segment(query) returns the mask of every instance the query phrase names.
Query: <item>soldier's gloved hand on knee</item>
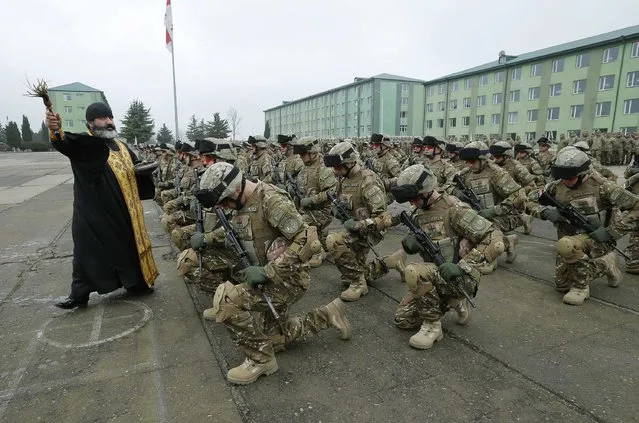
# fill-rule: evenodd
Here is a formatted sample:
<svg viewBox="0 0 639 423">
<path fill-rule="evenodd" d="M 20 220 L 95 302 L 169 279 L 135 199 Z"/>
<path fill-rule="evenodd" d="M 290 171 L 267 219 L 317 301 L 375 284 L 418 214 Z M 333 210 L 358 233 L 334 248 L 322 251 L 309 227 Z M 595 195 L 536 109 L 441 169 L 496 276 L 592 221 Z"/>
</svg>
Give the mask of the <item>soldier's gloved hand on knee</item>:
<svg viewBox="0 0 639 423">
<path fill-rule="evenodd" d="M 464 271 L 456 264 L 451 262 L 445 262 L 440 265 L 438 269 L 441 277 L 447 282 L 464 275 Z"/>
<path fill-rule="evenodd" d="M 543 208 L 540 214 L 541 219 L 550 221 L 554 223 L 561 223 L 567 221 L 560 213 L 557 208 L 548 206 Z"/>
<path fill-rule="evenodd" d="M 424 249 L 419 242 L 414 234 L 411 234 L 402 239 L 402 246 L 407 254 L 415 254 L 420 252 Z"/>
<path fill-rule="evenodd" d="M 588 236 L 592 239 L 597 242 L 604 243 L 608 243 L 615 240 L 615 239 L 611 233 L 605 227 L 601 227 L 592 232 L 588 233 Z"/>
<path fill-rule="evenodd" d="M 479 211 L 478 213 L 480 216 L 490 220 L 491 219 L 495 217 L 496 217 L 497 214 L 494 207 L 489 207 L 491 208 L 486 208 Z"/>
<path fill-rule="evenodd" d="M 309 197 L 305 197 L 300 200 L 300 206 L 303 208 L 310 209 L 312 206 L 312 199 Z"/>
<path fill-rule="evenodd" d="M 260 285 L 265 283 L 269 280 L 266 272 L 263 267 L 259 266 L 248 266 L 244 271 L 244 276 L 246 281 L 251 287 L 255 288 Z"/>
<path fill-rule="evenodd" d="M 206 245 L 205 234 L 201 232 L 196 232 L 191 236 L 190 240 L 191 248 L 196 251 L 203 249 Z"/>
<path fill-rule="evenodd" d="M 353 219 L 350 219 L 344 222 L 344 228 L 348 230 L 350 232 L 359 232 L 361 229 L 361 224 L 357 221 Z"/>
</svg>

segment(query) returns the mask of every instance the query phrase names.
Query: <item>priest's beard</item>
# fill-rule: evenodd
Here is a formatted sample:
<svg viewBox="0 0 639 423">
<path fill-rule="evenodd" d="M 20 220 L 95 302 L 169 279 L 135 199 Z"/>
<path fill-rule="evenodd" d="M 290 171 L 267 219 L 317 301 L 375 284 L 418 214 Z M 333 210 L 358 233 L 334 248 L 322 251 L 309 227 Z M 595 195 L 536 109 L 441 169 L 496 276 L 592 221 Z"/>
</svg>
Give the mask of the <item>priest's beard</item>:
<svg viewBox="0 0 639 423">
<path fill-rule="evenodd" d="M 107 124 L 105 127 L 101 128 L 94 128 L 93 131 L 93 135 L 100 138 L 107 139 L 114 139 L 117 137 L 117 133 L 114 125 Z"/>
</svg>

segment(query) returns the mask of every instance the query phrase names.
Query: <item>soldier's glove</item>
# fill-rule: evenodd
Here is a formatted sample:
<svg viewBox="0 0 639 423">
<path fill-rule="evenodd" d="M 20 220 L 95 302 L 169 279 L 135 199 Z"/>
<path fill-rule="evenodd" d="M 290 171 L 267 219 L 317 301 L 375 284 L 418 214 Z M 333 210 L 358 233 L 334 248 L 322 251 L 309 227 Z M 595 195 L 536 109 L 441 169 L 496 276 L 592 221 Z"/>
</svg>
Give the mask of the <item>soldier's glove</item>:
<svg viewBox="0 0 639 423">
<path fill-rule="evenodd" d="M 567 219 L 562 216 L 559 211 L 556 207 L 547 206 L 543 208 L 540 214 L 541 219 L 550 221 L 553 223 L 562 223 L 567 222 Z"/>
<path fill-rule="evenodd" d="M 601 227 L 592 232 L 588 233 L 588 236 L 595 241 L 601 243 L 609 243 L 615 240 L 615 237 L 609 232 L 607 228 L 603 227 Z"/>
<path fill-rule="evenodd" d="M 456 264 L 449 262 L 445 262 L 440 265 L 438 269 L 441 277 L 447 282 L 448 282 L 456 278 L 464 275 L 464 271 Z"/>
<path fill-rule="evenodd" d="M 196 251 L 198 251 L 205 248 L 206 245 L 205 234 L 201 232 L 195 232 L 191 237 L 190 241 L 191 245 L 191 248 Z"/>
<path fill-rule="evenodd" d="M 312 207 L 313 203 L 311 198 L 309 197 L 305 197 L 300 200 L 300 207 L 304 208 L 309 209 Z"/>
<path fill-rule="evenodd" d="M 359 232 L 362 228 L 362 227 L 361 223 L 353 219 L 350 219 L 344 222 L 344 228 L 348 230 L 350 232 Z"/>
<path fill-rule="evenodd" d="M 416 254 L 424 250 L 414 234 L 410 234 L 402 239 L 402 246 L 407 254 Z"/>
<path fill-rule="evenodd" d="M 256 288 L 259 286 L 269 281 L 268 277 L 264 268 L 260 266 L 248 266 L 244 271 L 244 276 L 246 281 L 252 288 Z"/>
<path fill-rule="evenodd" d="M 331 214 L 336 218 L 343 222 L 342 219 L 342 217 L 338 208 L 335 204 L 332 204 L 331 207 Z"/>
<path fill-rule="evenodd" d="M 497 214 L 494 207 L 489 207 L 491 208 L 486 208 L 479 211 L 478 214 L 482 217 L 489 220 L 494 218 Z"/>
</svg>

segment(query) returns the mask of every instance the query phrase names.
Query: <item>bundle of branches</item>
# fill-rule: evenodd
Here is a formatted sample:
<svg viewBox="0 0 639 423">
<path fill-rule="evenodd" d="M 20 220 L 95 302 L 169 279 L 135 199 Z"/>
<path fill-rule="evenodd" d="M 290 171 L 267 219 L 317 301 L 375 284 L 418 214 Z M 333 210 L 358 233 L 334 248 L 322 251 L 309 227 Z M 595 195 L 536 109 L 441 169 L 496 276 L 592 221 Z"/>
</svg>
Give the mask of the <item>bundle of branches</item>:
<svg viewBox="0 0 639 423">
<path fill-rule="evenodd" d="M 27 83 L 28 89 L 26 95 L 30 97 L 41 97 L 45 106 L 49 111 L 53 112 L 52 107 L 52 103 L 49 97 L 48 91 L 48 87 L 46 81 L 38 79 L 35 84 L 30 84 L 28 80 Z"/>
</svg>

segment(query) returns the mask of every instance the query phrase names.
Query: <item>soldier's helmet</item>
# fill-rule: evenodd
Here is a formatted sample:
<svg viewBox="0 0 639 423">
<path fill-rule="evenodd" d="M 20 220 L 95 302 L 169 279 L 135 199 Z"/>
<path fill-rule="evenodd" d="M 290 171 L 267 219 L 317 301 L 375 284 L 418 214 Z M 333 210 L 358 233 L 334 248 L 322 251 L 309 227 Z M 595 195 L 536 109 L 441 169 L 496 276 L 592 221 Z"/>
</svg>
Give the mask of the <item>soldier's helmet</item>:
<svg viewBox="0 0 639 423">
<path fill-rule="evenodd" d="M 244 176 L 240 170 L 229 163 L 218 162 L 209 167 L 204 173 L 200 181 L 200 189 L 195 192 L 195 196 L 204 207 L 213 207 L 237 191 L 237 189 L 241 189 L 243 184 Z"/>
<path fill-rule="evenodd" d="M 324 157 L 324 162 L 327 167 L 334 167 L 345 164 L 352 164 L 356 163 L 359 156 L 355 148 L 351 142 L 346 141 L 342 141 L 330 149 L 330 151 Z"/>
<path fill-rule="evenodd" d="M 551 144 L 550 140 L 546 137 L 540 137 L 537 142 L 537 144 L 541 145 L 545 145 L 550 146 Z"/>
<path fill-rule="evenodd" d="M 376 133 L 372 134 L 370 139 L 370 143 L 374 145 L 379 144 L 383 145 L 387 147 L 392 147 L 392 143 L 390 137 L 380 134 Z"/>
<path fill-rule="evenodd" d="M 481 141 L 475 141 L 468 143 L 465 147 L 461 149 L 460 154 L 460 160 L 467 160 L 488 159 L 488 154 L 490 153 L 489 148 L 485 142 Z"/>
<path fill-rule="evenodd" d="M 293 154 L 314 153 L 320 153 L 321 151 L 320 144 L 318 139 L 313 137 L 302 137 L 293 143 Z"/>
<path fill-rule="evenodd" d="M 431 136 L 425 136 L 423 139 L 422 145 L 432 146 L 441 148 L 444 143 L 445 142 L 436 139 L 435 137 Z"/>
<path fill-rule="evenodd" d="M 406 202 L 417 197 L 421 194 L 427 196 L 437 187 L 437 179 L 430 169 L 420 164 L 416 164 L 410 166 L 401 172 L 398 177 L 396 186 L 391 188 L 391 192 L 393 196 L 398 203 Z"/>
<path fill-rule="evenodd" d="M 551 174 L 554 179 L 568 179 L 585 174 L 590 169 L 591 161 L 587 154 L 577 148 L 563 148 L 557 155 L 551 167 Z"/>
<path fill-rule="evenodd" d="M 296 135 L 288 136 L 290 135 L 280 134 L 277 137 L 277 142 L 281 145 L 287 145 L 293 141 L 295 136 Z"/>
<path fill-rule="evenodd" d="M 257 148 L 268 148 L 268 144 L 266 138 L 262 137 L 264 136 L 254 135 L 256 136 L 249 136 L 248 141 L 249 144 L 253 145 Z"/>
<path fill-rule="evenodd" d="M 524 142 L 520 142 L 516 144 L 515 143 L 514 149 L 515 153 L 518 153 L 524 151 L 530 153 L 534 152 L 533 151 L 533 147 L 528 144 Z"/>
<path fill-rule="evenodd" d="M 213 151 L 209 153 L 209 154 L 222 159 L 233 162 L 237 160 L 237 153 L 234 144 L 229 140 L 220 139 L 212 138 L 204 138 L 214 143 Z"/>
<path fill-rule="evenodd" d="M 581 151 L 587 153 L 585 154 L 590 154 L 590 148 L 587 142 L 585 141 L 578 141 L 572 146 L 575 148 Z"/>
<path fill-rule="evenodd" d="M 423 138 L 419 137 L 414 137 L 411 143 L 411 146 L 420 146 L 424 145 L 423 142 Z"/>
<path fill-rule="evenodd" d="M 512 147 L 508 142 L 504 141 L 498 141 L 489 147 L 489 151 L 491 155 L 496 156 L 504 156 L 513 157 Z"/>
<path fill-rule="evenodd" d="M 447 143 L 445 147 L 445 151 L 452 153 L 458 153 L 464 148 L 464 144 L 461 141 L 453 140 Z"/>
</svg>

